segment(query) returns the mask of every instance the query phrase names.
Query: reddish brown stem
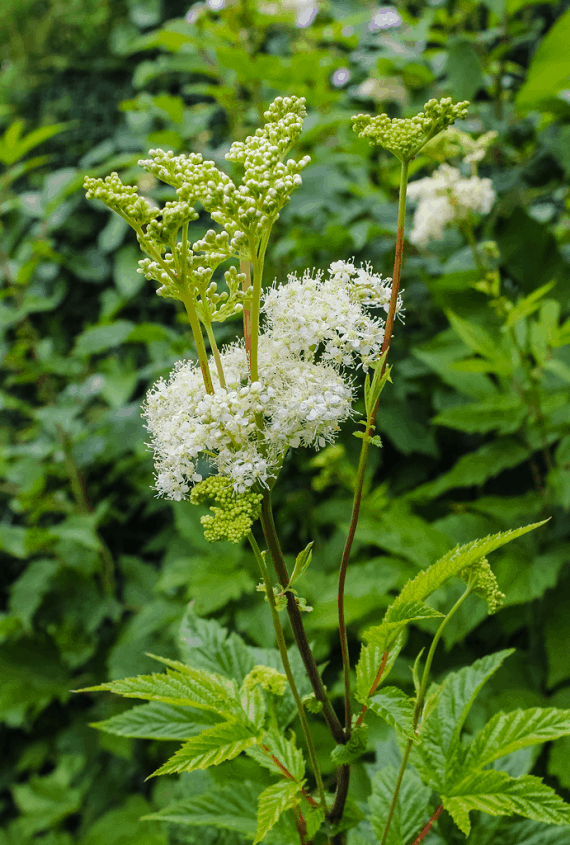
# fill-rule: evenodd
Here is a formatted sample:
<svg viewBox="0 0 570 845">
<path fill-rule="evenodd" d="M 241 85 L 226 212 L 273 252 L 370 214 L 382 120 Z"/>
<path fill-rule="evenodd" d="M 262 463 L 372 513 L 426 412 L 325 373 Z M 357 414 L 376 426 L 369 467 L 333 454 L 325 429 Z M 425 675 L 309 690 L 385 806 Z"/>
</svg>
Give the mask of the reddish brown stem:
<svg viewBox="0 0 570 845">
<path fill-rule="evenodd" d="M 412 845 L 418 845 L 426 837 L 430 830 L 432 826 L 437 820 L 441 814 L 443 810 L 443 805 L 439 805 L 439 806 L 434 813 L 428 822 L 422 830 Z"/>
</svg>

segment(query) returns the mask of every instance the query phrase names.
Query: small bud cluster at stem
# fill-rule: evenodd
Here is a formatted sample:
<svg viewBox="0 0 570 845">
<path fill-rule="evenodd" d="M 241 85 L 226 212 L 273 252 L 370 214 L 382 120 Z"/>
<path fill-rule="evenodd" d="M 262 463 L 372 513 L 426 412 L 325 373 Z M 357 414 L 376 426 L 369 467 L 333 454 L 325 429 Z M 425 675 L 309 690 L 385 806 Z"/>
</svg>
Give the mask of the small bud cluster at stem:
<svg viewBox="0 0 570 845">
<path fill-rule="evenodd" d="M 497 579 L 491 568 L 487 558 L 483 558 L 460 573 L 460 577 L 468 583 L 473 584 L 473 591 L 482 596 L 486 601 L 488 605 L 489 614 L 493 614 L 502 607 L 506 595 L 499 590 Z"/>
</svg>

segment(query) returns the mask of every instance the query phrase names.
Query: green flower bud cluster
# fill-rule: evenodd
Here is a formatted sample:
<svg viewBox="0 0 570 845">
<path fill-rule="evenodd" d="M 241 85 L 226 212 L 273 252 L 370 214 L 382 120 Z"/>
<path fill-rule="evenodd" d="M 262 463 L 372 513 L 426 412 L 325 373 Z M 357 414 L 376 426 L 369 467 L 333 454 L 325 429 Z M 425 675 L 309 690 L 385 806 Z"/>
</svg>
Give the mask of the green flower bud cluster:
<svg viewBox="0 0 570 845">
<path fill-rule="evenodd" d="M 160 208 L 153 208 L 147 200 L 138 196 L 137 187 L 124 185 L 117 173 L 113 172 L 103 180 L 99 178 L 85 177 L 83 186 L 86 190 L 86 199 L 98 199 L 105 203 L 108 207 L 121 215 L 133 228 L 138 229 L 156 219 L 161 213 Z"/>
<path fill-rule="evenodd" d="M 281 161 L 291 146 L 299 137 L 306 112 L 304 98 L 278 97 L 265 114 L 266 125 L 243 142 L 234 142 L 225 159 L 245 165 L 242 185 L 236 186 L 232 179 L 218 169 L 212 161 L 204 161 L 199 154 L 173 156 L 172 151 L 150 150 L 151 159 L 139 161 L 140 165 L 163 181 L 175 187 L 180 200 L 191 203 L 198 199 L 216 222 L 224 226 L 231 238 L 232 253 L 244 259 L 255 260 L 257 246 L 279 216 L 278 212 L 286 204 L 293 190 L 301 184 L 300 173 L 310 161 L 308 155 L 297 162 L 291 159 L 284 165 Z"/>
<path fill-rule="evenodd" d="M 287 686 L 287 676 L 274 668 L 263 665 L 256 665 L 248 674 L 245 678 L 242 686 L 243 690 L 249 690 L 259 684 L 263 689 L 276 695 L 283 695 Z"/>
<path fill-rule="evenodd" d="M 502 607 L 506 595 L 500 591 L 496 577 L 492 570 L 488 561 L 485 557 L 480 560 L 464 570 L 460 573 L 460 577 L 468 583 L 473 584 L 474 591 L 485 599 L 488 605 L 489 614 L 493 614 Z"/>
<path fill-rule="evenodd" d="M 469 104 L 466 100 L 453 105 L 451 98 L 443 98 L 439 102 L 435 99 L 429 100 L 424 106 L 425 111 L 411 118 L 397 118 L 391 119 L 385 114 L 374 116 L 362 114 L 353 117 L 353 129 L 361 137 L 368 137 L 370 144 L 378 144 L 391 152 L 402 161 L 410 161 L 429 140 L 442 130 L 452 125 L 457 120 L 466 116 Z"/>
<path fill-rule="evenodd" d="M 231 483 L 220 475 L 211 476 L 200 482 L 193 488 L 190 494 L 190 501 L 195 504 L 199 504 L 209 501 L 214 501 L 218 506 L 209 507 L 213 514 L 201 517 L 201 523 L 204 528 L 204 536 L 208 542 L 227 540 L 234 543 L 239 543 L 250 532 L 252 524 L 257 520 L 261 512 L 262 494 L 249 491 L 239 494 L 234 493 Z"/>
</svg>

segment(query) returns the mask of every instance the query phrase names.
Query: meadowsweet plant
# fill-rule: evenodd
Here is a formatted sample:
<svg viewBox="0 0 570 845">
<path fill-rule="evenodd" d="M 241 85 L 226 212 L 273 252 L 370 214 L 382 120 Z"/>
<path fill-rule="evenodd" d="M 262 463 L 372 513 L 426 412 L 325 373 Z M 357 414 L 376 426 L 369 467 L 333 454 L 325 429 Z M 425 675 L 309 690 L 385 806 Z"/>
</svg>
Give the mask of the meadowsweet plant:
<svg viewBox="0 0 570 845">
<path fill-rule="evenodd" d="M 464 721 L 478 691 L 511 653 L 503 650 L 449 675 L 442 685 L 429 683 L 437 645 L 450 618 L 471 593 L 479 593 L 495 614 L 504 599 L 488 559 L 494 550 L 544 523 L 536 523 L 468 543 L 425 565 L 365 634 L 352 685 L 344 609 L 344 585 L 357 525 L 368 451 L 382 444 L 374 432 L 377 409 L 392 375 L 387 360 L 395 318 L 404 312 L 399 288 L 409 161 L 466 112 L 468 104 L 429 100 L 423 113 L 409 119 L 356 115 L 354 131 L 392 153 L 402 162 L 394 277 L 385 279 L 370 266 L 339 259 L 324 270 L 307 269 L 280 285 L 264 285 L 263 268 L 271 230 L 310 159 L 285 159 L 301 132 L 305 111 L 304 99 L 278 97 L 265 113 L 265 125 L 244 141 L 233 144 L 226 158 L 242 168 L 239 185 L 199 154 L 177 155 L 156 149 L 140 165 L 175 189 L 177 199 L 157 209 L 114 174 L 104 180 L 86 178 L 87 197 L 104 201 L 133 227 L 144 254 L 139 271 L 157 284 L 157 294 L 182 301 L 193 333 L 196 357 L 178 363 L 169 377 L 151 388 L 142 409 L 155 458 L 157 496 L 211 506 L 202 523 L 207 541 L 249 542 L 260 570 L 259 590 L 267 600 L 278 648 L 254 649 L 219 625 L 188 612 L 183 627 L 186 663 L 162 658 L 166 672 L 109 682 L 93 688 L 149 702 L 96 725 L 117 735 L 182 740 L 182 746 L 153 775 L 193 772 L 245 755 L 267 770 L 268 786 L 261 791 L 249 782 L 230 780 L 149 817 L 227 828 L 254 842 L 303 843 L 419 845 L 445 809 L 463 834 L 470 835 L 470 810 L 569 825 L 570 807 L 536 776 L 514 776 L 490 764 L 523 747 L 570 734 L 570 711 L 534 708 L 495 716 L 474 738 L 462 735 Z M 304 575 L 311 561 L 312 543 L 299 550 L 292 573 L 287 569 L 273 515 L 271 493 L 290 449 L 320 449 L 332 442 L 343 423 L 355 426 L 361 445 L 350 527 L 340 565 L 338 589 L 339 634 L 343 659 L 344 721 L 336 713 L 307 640 L 302 613 L 312 611 L 301 594 Z M 400 749 L 399 767 L 382 767 L 375 777 L 368 807 L 348 798 L 351 764 L 367 750 L 367 715 L 371 710 L 395 730 Z M 435 621 L 438 627 L 427 655 L 419 654 L 413 667 L 414 696 L 386 683 L 411 622 Z M 485 211 L 489 198 L 472 201 L 477 192 L 442 163 L 432 197 Z M 334 741 L 335 785 L 324 786 L 309 720 L 324 719 Z M 464 580 L 464 593 L 445 614 L 431 606 L 428 599 L 452 577 Z M 218 349 L 212 324 L 240 315 L 243 320 L 243 339 Z M 190 244 L 189 224 L 198 218 L 199 203 L 218 226 Z M 365 372 L 363 419 L 357 419 L 354 404 L 358 369 Z M 308 761 L 289 726 L 297 716 L 304 738 Z M 288 615 L 296 646 L 286 649 L 283 612 Z M 464 154 L 476 163 L 481 148 L 474 141 Z M 224 274 L 225 286 L 213 276 L 224 262 L 232 262 Z M 446 225 L 445 211 L 441 202 L 437 225 Z"/>
</svg>

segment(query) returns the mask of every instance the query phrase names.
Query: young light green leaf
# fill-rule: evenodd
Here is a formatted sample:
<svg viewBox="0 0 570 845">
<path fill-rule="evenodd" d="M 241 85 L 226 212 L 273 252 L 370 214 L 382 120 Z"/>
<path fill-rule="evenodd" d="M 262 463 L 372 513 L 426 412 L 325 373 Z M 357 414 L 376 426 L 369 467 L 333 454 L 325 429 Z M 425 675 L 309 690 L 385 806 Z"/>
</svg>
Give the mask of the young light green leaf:
<svg viewBox="0 0 570 845">
<path fill-rule="evenodd" d="M 431 790 L 422 784 L 418 777 L 408 768 L 404 774 L 398 799 L 388 835 L 385 845 L 407 845 L 412 836 L 418 832 L 429 817 L 428 806 Z M 397 778 L 397 769 L 391 766 L 382 769 L 372 777 L 372 793 L 368 801 L 370 809 L 370 822 L 378 841 L 382 838 Z"/>
<path fill-rule="evenodd" d="M 405 603 L 395 603 L 388 608 L 381 624 L 370 628 L 364 632 L 363 637 L 369 644 L 377 646 L 383 650 L 390 649 L 392 642 L 403 627 L 408 623 L 424 619 L 442 617 L 443 614 L 421 601 L 412 601 Z"/>
<path fill-rule="evenodd" d="M 250 839 L 255 836 L 259 787 L 247 781 L 234 781 L 221 785 L 216 785 L 212 789 L 195 796 L 174 803 L 155 813 L 144 816 L 144 820 L 154 820 L 196 827 L 211 825 L 221 829 L 231 830 L 241 834 Z"/>
<path fill-rule="evenodd" d="M 363 724 L 354 728 L 350 738 L 346 744 L 339 744 L 335 746 L 331 753 L 331 759 L 335 766 L 337 766 L 350 763 L 357 759 L 365 753 L 367 748 L 368 724 Z"/>
<path fill-rule="evenodd" d="M 247 748 L 255 743 L 257 738 L 254 732 L 250 727 L 239 722 L 222 722 L 203 731 L 197 736 L 191 738 L 161 767 L 153 773 L 152 777 L 164 774 L 172 774 L 182 772 L 189 772 L 210 767 L 232 759 Z"/>
<path fill-rule="evenodd" d="M 399 730 L 402 734 L 408 738 L 414 737 L 413 721 L 414 705 L 412 700 L 402 691 L 394 687 L 387 687 L 376 693 L 369 699 L 368 704 L 369 708 L 387 722 L 391 726 Z"/>
<path fill-rule="evenodd" d="M 265 697 L 260 686 L 255 685 L 247 689 L 243 689 L 240 695 L 240 700 L 241 706 L 246 717 L 254 728 L 258 731 L 262 728 L 265 719 L 266 709 Z"/>
<path fill-rule="evenodd" d="M 513 653 L 515 649 L 507 649 L 476 661 L 470 666 L 449 674 L 445 680 L 445 684 L 438 701 L 431 714 L 426 718 L 421 731 L 421 743 L 413 748 L 411 760 L 418 770 L 423 780 L 435 789 L 444 790 L 447 772 L 453 768 L 454 756 L 459 746 L 460 733 L 468 713 L 478 693 L 487 680 L 496 672 L 506 657 Z"/>
<path fill-rule="evenodd" d="M 281 733 L 271 730 L 266 732 L 258 739 L 256 744 L 246 749 L 246 754 L 256 760 L 260 765 L 281 776 L 284 774 L 282 766 L 290 773 L 297 782 L 301 782 L 305 774 L 305 762 L 302 750 L 297 748 L 295 742 L 295 734 L 291 731 L 291 739 L 287 739 Z"/>
<path fill-rule="evenodd" d="M 356 666 L 356 682 L 355 697 L 361 704 L 368 704 L 369 693 L 376 678 L 383 659 L 384 650 L 375 645 L 362 645 L 359 660 Z M 402 647 L 405 635 L 401 631 L 390 649 L 388 658 L 381 677 L 380 684 L 385 681 Z"/>
<path fill-rule="evenodd" d="M 396 608 L 404 604 L 414 601 L 422 602 L 450 578 L 487 555 L 491 552 L 544 524 L 548 519 L 516 529 L 499 533 L 458 546 L 448 552 L 429 568 L 419 573 L 416 577 L 405 584 L 400 595 L 389 609 L 396 613 Z"/>
<path fill-rule="evenodd" d="M 208 710 L 193 710 L 156 701 L 148 704 L 140 705 L 110 718 L 104 721 L 91 723 L 91 726 L 112 734 L 128 737 L 164 740 L 185 740 L 197 735 L 205 728 L 220 722 L 220 716 Z"/>
<path fill-rule="evenodd" d="M 524 747 L 556 739 L 560 737 L 570 735 L 570 710 L 562 710 L 555 708 L 531 708 L 526 710 L 518 710 L 507 713 L 497 713 L 473 739 L 468 748 L 461 765 L 470 770 L 480 769 L 503 756 Z"/>
<path fill-rule="evenodd" d="M 243 682 L 242 689 L 248 689 L 258 684 L 264 689 L 273 694 L 278 695 L 283 695 L 287 686 L 287 678 L 285 674 L 280 672 L 275 668 L 262 665 L 256 665 L 248 674 Z"/>
<path fill-rule="evenodd" d="M 443 804 L 465 835 L 469 835 L 471 828 L 469 817 L 469 812 L 474 809 L 494 815 L 509 815 L 517 813 L 533 820 L 562 825 L 570 824 L 570 806 L 551 788 L 544 784 L 540 778 L 529 775 L 513 778 L 504 772 L 493 770 L 487 770 L 480 772 L 472 773 L 455 785 L 450 793 L 441 796 Z"/>
<path fill-rule="evenodd" d="M 257 829 L 253 845 L 261 842 L 269 831 L 277 822 L 284 811 L 298 805 L 300 800 L 301 785 L 294 781 L 284 780 L 270 786 L 259 795 L 259 806 L 257 818 L 258 822 Z"/>
<path fill-rule="evenodd" d="M 299 580 L 307 569 L 311 561 L 312 555 L 313 540 L 297 556 L 293 572 L 290 578 L 288 586 L 290 587 L 298 580 Z"/>
</svg>

